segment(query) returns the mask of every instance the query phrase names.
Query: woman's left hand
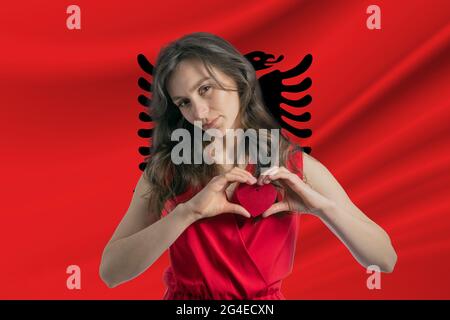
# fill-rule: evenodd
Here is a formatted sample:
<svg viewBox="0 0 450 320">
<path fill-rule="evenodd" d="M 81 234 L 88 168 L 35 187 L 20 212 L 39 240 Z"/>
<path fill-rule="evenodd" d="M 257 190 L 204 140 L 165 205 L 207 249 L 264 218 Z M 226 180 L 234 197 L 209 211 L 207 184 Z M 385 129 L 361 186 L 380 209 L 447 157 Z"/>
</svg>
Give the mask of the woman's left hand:
<svg viewBox="0 0 450 320">
<path fill-rule="evenodd" d="M 302 213 L 308 213 L 320 217 L 325 209 L 333 204 L 333 202 L 318 192 L 313 189 L 298 176 L 297 174 L 293 173 L 283 166 L 281 167 L 273 167 L 268 170 L 258 178 L 258 184 L 265 184 L 277 181 L 283 186 L 282 195 L 282 201 L 275 203 L 268 209 L 262 215 L 264 218 L 276 213 L 286 211 L 292 211 Z"/>
</svg>

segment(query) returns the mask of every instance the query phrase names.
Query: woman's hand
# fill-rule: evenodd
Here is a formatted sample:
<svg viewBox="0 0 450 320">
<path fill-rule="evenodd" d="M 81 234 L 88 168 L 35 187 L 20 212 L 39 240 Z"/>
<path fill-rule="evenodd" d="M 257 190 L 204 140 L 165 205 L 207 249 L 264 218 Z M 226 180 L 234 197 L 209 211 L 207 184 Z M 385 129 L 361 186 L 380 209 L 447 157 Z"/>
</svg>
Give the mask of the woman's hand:
<svg viewBox="0 0 450 320">
<path fill-rule="evenodd" d="M 231 183 L 236 182 L 254 184 L 258 181 L 253 175 L 246 170 L 236 167 L 223 174 L 213 177 L 209 183 L 198 193 L 188 201 L 186 203 L 189 210 L 194 213 L 197 219 L 212 217 L 222 213 L 228 212 L 242 215 L 248 218 L 252 216 L 250 214 L 246 209 L 239 205 L 228 201 L 227 197 L 226 190 Z"/>
<path fill-rule="evenodd" d="M 266 171 L 258 179 L 258 184 L 266 184 L 277 180 L 283 187 L 282 193 L 283 197 L 283 200 L 274 204 L 262 214 L 263 217 L 267 217 L 278 212 L 289 211 L 309 213 L 320 217 L 324 209 L 332 205 L 332 201 L 328 199 L 321 194 L 314 190 L 296 174 L 283 167 L 277 167 L 275 166 Z"/>
</svg>

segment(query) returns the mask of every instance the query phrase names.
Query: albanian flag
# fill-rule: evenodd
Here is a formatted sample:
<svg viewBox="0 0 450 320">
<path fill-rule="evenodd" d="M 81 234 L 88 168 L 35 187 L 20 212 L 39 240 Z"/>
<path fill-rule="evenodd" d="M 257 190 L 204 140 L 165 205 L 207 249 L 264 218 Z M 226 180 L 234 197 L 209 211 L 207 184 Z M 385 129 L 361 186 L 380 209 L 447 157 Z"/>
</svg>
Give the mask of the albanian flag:
<svg viewBox="0 0 450 320">
<path fill-rule="evenodd" d="M 356 205 L 388 232 L 399 257 L 394 273 L 381 275 L 381 288 L 368 288 L 369 273 L 357 263 L 348 250 L 318 218 L 305 215 L 301 218 L 295 263 L 291 275 L 282 283 L 286 299 L 415 299 L 450 298 L 450 205 L 449 196 L 450 129 L 450 2 L 446 0 L 426 1 L 296 1 L 292 0 L 226 1 L 93 1 L 59 2 L 48 0 L 3 3 L 0 20 L 2 45 L 0 56 L 2 187 L 0 238 L 2 253 L 0 268 L 0 299 L 161 299 L 164 292 L 162 274 L 169 262 L 167 251 L 147 270 L 137 278 L 113 289 L 106 287 L 99 276 L 99 264 L 104 247 L 127 210 L 151 143 L 152 121 L 148 111 L 153 68 L 159 51 L 163 45 L 187 33 L 202 31 L 217 34 L 233 44 L 254 66 L 267 104 L 287 135 L 299 143 L 330 170 Z"/>
</svg>

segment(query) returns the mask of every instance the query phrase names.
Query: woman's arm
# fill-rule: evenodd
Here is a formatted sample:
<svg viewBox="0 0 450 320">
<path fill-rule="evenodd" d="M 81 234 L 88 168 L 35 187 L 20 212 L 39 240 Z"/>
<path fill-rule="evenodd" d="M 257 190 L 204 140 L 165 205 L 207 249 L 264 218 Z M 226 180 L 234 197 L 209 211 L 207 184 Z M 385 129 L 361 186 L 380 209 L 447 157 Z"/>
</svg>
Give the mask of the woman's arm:
<svg viewBox="0 0 450 320">
<path fill-rule="evenodd" d="M 304 159 L 304 173 L 311 184 L 312 188 L 326 197 L 331 200 L 331 205 L 324 207 L 319 216 L 325 224 L 346 246 L 358 262 L 366 268 L 370 265 L 375 265 L 379 266 L 382 272 L 392 272 L 396 263 L 397 256 L 388 235 L 381 227 L 371 220 L 356 206 L 352 202 L 343 188 L 325 166 L 308 154 L 303 153 Z"/>
<path fill-rule="evenodd" d="M 365 215 L 350 199 L 343 188 L 325 166 L 308 154 L 302 151 L 303 159 L 303 174 L 306 178 L 306 183 L 296 174 L 283 167 L 276 167 L 268 174 L 259 179 L 259 183 L 268 183 L 279 179 L 285 187 L 286 197 L 280 202 L 273 204 L 262 216 L 267 217 L 278 212 L 289 211 L 309 213 L 320 218 L 326 225 L 346 246 L 358 262 L 366 268 L 370 265 L 376 265 L 384 272 L 392 272 L 396 263 L 397 256 L 387 233 L 379 226 Z"/>
<path fill-rule="evenodd" d="M 380 269 L 380 271 L 388 273 L 392 272 L 396 263 L 397 257 L 396 253 L 386 232 L 374 222 L 363 221 L 337 204 L 325 210 L 321 216 L 321 219 L 327 226 L 346 246 L 358 262 L 366 268 L 370 265 L 377 265 Z"/>
<path fill-rule="evenodd" d="M 160 219 L 154 215 L 150 218 L 147 212 L 147 202 L 143 197 L 144 193 L 149 186 L 148 181 L 142 175 L 135 189 L 130 206 L 111 239 L 104 249 L 100 266 L 100 276 L 107 286 L 111 288 L 136 277 L 143 272 L 155 262 L 161 255 L 179 236 L 189 225 L 195 221 L 196 217 L 184 203 L 180 204 L 173 209 L 171 213 Z"/>
<path fill-rule="evenodd" d="M 236 182 L 254 184 L 257 180 L 248 172 L 239 168 L 234 168 L 224 173 L 214 177 L 204 188 L 188 201 L 178 205 L 167 215 L 159 220 L 155 215 L 150 217 L 147 213 L 147 201 L 143 196 L 150 185 L 143 174 L 136 187 L 130 207 L 104 250 L 100 267 L 100 276 L 107 285 L 111 288 L 136 277 L 147 269 L 180 235 L 188 226 L 198 220 L 224 213 L 239 214 L 250 218 L 248 211 L 239 205 L 228 201 L 226 194 L 226 189 L 231 183 Z"/>
</svg>

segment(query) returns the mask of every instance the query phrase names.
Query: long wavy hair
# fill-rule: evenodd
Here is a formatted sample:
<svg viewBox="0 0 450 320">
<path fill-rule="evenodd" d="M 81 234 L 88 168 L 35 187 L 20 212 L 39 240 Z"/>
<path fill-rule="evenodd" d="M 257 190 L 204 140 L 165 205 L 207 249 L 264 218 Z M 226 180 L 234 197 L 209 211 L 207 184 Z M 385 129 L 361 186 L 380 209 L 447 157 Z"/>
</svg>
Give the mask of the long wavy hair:
<svg viewBox="0 0 450 320">
<path fill-rule="evenodd" d="M 211 178 L 221 173 L 217 164 L 174 164 L 171 160 L 171 151 L 177 142 L 171 141 L 171 134 L 175 129 L 182 128 L 188 130 L 193 141 L 194 126 L 185 120 L 179 109 L 172 101 L 166 86 L 168 80 L 179 63 L 185 59 L 197 59 L 202 62 L 210 76 L 215 80 L 221 90 L 237 90 L 224 87 L 213 74 L 212 67 L 217 68 L 236 82 L 239 97 L 240 107 L 237 118 L 241 120 L 240 126 L 244 131 L 251 128 L 256 130 L 261 129 L 279 129 L 279 160 L 280 166 L 284 165 L 289 153 L 288 149 L 291 144 L 286 137 L 281 134 L 281 128 L 279 124 L 270 113 L 264 103 L 255 70 L 249 61 L 227 41 L 215 35 L 204 32 L 196 32 L 184 36 L 170 43 L 161 49 L 158 55 L 154 71 L 152 87 L 152 101 L 149 109 L 155 125 L 153 129 L 152 143 L 144 172 L 145 176 L 150 183 L 148 202 L 149 214 L 157 214 L 160 218 L 165 206 L 166 201 L 186 191 L 187 187 L 201 188 L 207 184 Z M 259 175 L 261 166 L 257 162 L 255 175 Z M 245 152 L 247 157 L 249 152 L 247 148 Z M 192 140 L 191 149 L 195 145 Z"/>
</svg>

